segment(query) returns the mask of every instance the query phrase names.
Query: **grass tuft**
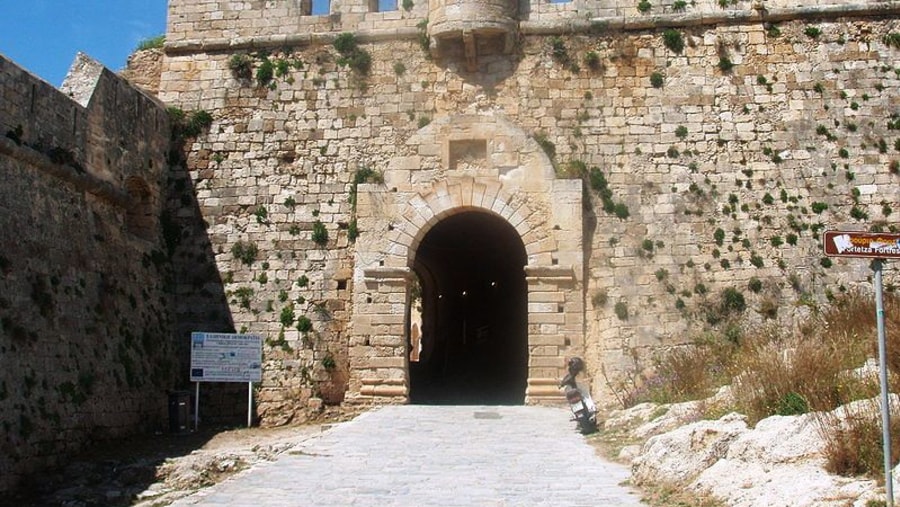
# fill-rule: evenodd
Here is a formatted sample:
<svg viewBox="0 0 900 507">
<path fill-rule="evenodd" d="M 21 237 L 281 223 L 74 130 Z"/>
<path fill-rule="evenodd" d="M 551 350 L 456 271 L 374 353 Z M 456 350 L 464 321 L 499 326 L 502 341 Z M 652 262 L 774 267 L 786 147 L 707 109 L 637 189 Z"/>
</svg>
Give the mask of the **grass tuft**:
<svg viewBox="0 0 900 507">
<path fill-rule="evenodd" d="M 147 38 L 140 41 L 136 47 L 135 51 L 141 51 L 153 49 L 159 49 L 163 48 L 166 39 L 165 34 L 161 34 L 156 36 Z"/>
</svg>

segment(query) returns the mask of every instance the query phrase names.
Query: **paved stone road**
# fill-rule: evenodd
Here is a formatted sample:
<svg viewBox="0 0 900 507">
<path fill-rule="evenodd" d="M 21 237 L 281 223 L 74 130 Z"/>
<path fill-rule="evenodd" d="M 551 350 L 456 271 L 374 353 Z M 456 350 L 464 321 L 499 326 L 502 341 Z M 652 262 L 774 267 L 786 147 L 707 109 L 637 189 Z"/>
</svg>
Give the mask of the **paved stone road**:
<svg viewBox="0 0 900 507">
<path fill-rule="evenodd" d="M 179 507 L 193 505 L 213 507 L 401 506 L 405 507 L 444 506 L 555 506 L 627 507 L 644 505 L 632 491 L 620 484 L 630 476 L 625 467 L 602 460 L 575 430 L 566 409 L 516 406 L 409 406 L 388 406 L 364 414 L 299 445 L 273 462 L 264 462 L 220 484 L 172 504 Z"/>
</svg>

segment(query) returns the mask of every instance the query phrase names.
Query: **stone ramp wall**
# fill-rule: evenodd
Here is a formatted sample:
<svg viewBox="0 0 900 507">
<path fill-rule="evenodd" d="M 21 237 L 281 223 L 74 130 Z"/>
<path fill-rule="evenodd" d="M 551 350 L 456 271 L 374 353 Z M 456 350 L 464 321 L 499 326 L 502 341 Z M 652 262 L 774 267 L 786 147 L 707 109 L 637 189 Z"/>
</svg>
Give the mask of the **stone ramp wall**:
<svg viewBox="0 0 900 507">
<path fill-rule="evenodd" d="M 167 392 L 174 384 L 167 257 L 160 232 L 161 186 L 165 178 L 170 123 L 163 107 L 81 54 L 72 69 L 64 94 L 4 58 L 0 58 L 0 267 L 0 423 L 0 493 L 14 487 L 29 474 L 55 464 L 92 441 L 126 435 L 141 430 L 166 429 Z"/>
</svg>

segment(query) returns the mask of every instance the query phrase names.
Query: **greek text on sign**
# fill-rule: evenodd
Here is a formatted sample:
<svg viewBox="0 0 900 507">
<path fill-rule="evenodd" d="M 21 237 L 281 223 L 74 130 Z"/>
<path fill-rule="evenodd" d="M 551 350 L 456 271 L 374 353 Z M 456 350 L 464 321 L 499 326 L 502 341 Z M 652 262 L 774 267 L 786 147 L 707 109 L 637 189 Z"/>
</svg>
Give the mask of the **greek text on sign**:
<svg viewBox="0 0 900 507">
<path fill-rule="evenodd" d="M 262 338 L 257 335 L 194 332 L 191 336 L 191 351 L 190 382 L 261 382 L 261 355 Z"/>
<path fill-rule="evenodd" d="M 875 233 L 844 231 L 826 231 L 823 236 L 825 255 L 837 257 L 857 257 L 886 259 L 891 258 L 900 258 L 900 234 L 890 233 Z"/>
</svg>

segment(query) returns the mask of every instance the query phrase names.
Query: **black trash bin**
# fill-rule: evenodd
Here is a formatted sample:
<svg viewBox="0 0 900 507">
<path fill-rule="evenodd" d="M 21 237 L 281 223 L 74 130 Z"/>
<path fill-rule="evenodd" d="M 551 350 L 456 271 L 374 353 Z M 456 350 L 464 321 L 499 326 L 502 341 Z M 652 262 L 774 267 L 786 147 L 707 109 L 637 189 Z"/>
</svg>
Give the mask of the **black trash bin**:
<svg viewBox="0 0 900 507">
<path fill-rule="evenodd" d="M 168 403 L 169 423 L 169 430 L 173 433 L 177 433 L 189 431 L 190 419 L 190 391 L 174 391 L 169 393 Z"/>
</svg>

